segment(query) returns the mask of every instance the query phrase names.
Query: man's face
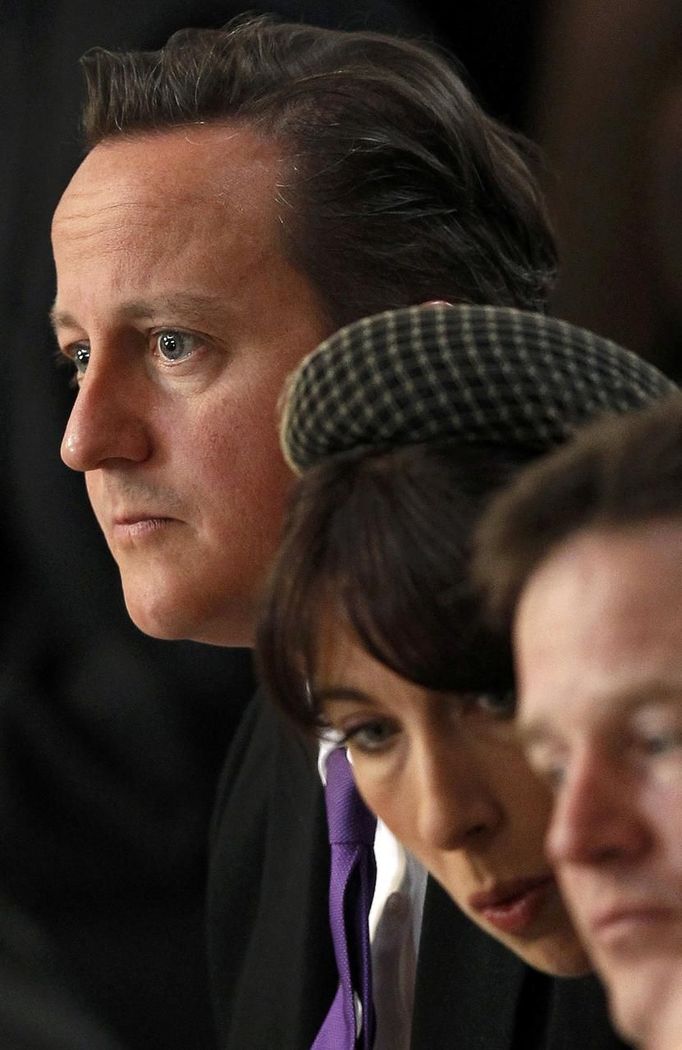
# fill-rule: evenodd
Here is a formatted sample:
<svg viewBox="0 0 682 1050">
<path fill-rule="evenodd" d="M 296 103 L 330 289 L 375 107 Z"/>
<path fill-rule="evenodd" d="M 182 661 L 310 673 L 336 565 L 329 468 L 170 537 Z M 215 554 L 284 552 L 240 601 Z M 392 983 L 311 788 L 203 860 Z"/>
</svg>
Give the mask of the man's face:
<svg viewBox="0 0 682 1050">
<path fill-rule="evenodd" d="M 275 146 L 243 128 L 205 125 L 106 141 L 90 152 L 61 199 L 52 225 L 58 287 L 53 319 L 61 348 L 75 363 L 79 392 L 63 439 L 62 456 L 68 467 L 85 472 L 89 498 L 121 574 L 126 603 L 132 619 L 144 631 L 160 638 L 189 638 L 219 644 L 250 644 L 257 589 L 276 544 L 289 478 L 276 441 L 276 403 L 286 374 L 333 329 L 311 283 L 286 260 L 281 244 L 276 184 L 280 158 Z"/>
<path fill-rule="evenodd" d="M 682 522 L 655 522 L 622 531 L 587 531 L 576 535 L 550 555 L 531 578 L 522 595 L 515 624 L 520 696 L 520 716 L 531 764 L 555 786 L 555 806 L 548 837 L 548 851 L 577 924 L 608 986 L 615 1020 L 626 1036 L 649 1047 L 682 1047 Z M 662 1028 L 676 1032 L 675 1042 L 666 1042 Z"/>
</svg>

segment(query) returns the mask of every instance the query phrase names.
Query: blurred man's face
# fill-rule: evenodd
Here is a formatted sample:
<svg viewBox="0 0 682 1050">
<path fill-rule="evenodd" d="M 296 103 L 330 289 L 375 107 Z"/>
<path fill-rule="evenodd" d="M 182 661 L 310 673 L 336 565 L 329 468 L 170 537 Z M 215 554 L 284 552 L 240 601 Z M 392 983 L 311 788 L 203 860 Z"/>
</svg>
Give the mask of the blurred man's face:
<svg viewBox="0 0 682 1050">
<path fill-rule="evenodd" d="M 289 478 L 276 441 L 276 403 L 286 373 L 331 331 L 322 303 L 309 281 L 286 260 L 281 244 L 281 224 L 290 218 L 275 196 L 280 158 L 275 147 L 244 128 L 203 125 L 106 141 L 95 148 L 81 165 L 57 208 L 52 229 L 58 287 L 53 319 L 61 348 L 74 363 L 79 389 L 62 445 L 62 457 L 69 467 L 84 472 L 92 506 L 120 570 L 126 603 L 132 619 L 145 633 L 164 638 L 189 638 L 219 644 L 250 644 L 257 590 L 276 543 Z"/>
<path fill-rule="evenodd" d="M 646 524 L 629 530 L 580 533 L 551 554 L 532 576 L 520 600 L 515 630 L 520 692 L 520 716 L 531 762 L 555 788 L 555 806 L 548 837 L 548 851 L 579 929 L 607 983 L 615 1020 L 625 1035 L 652 1050 L 678 1050 L 682 1043 L 682 521 Z"/>
</svg>

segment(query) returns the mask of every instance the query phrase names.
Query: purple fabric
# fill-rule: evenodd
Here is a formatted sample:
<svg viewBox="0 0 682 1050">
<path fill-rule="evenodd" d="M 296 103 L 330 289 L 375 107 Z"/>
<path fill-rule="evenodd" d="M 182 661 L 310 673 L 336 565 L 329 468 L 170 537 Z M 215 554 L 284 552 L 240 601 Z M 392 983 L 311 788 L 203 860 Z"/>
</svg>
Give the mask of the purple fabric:
<svg viewBox="0 0 682 1050">
<path fill-rule="evenodd" d="M 330 898 L 330 923 L 339 977 L 339 986 L 334 1000 L 311 1050 L 371 1050 L 374 1038 L 375 1022 L 371 986 L 371 964 L 368 919 L 376 877 L 376 869 L 373 848 L 376 820 L 367 808 L 357 792 L 345 750 L 338 749 L 330 754 L 327 763 L 327 783 L 325 793 L 331 853 Z M 358 995 L 362 1008 L 362 1022 L 360 1034 L 356 1040 L 354 993 Z"/>
</svg>

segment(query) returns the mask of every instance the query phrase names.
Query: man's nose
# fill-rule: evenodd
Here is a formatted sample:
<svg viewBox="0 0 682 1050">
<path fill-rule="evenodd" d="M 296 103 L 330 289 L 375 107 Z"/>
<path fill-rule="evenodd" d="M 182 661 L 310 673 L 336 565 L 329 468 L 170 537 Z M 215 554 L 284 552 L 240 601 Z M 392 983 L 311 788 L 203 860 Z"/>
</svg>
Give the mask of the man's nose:
<svg viewBox="0 0 682 1050">
<path fill-rule="evenodd" d="M 483 773 L 465 745 L 454 744 L 444 739 L 425 748 L 415 756 L 418 834 L 421 841 L 433 848 L 454 850 L 465 847 L 475 840 L 482 844 L 503 822 L 503 810 Z"/>
<path fill-rule="evenodd" d="M 96 469 L 106 463 L 116 460 L 138 462 L 144 461 L 150 454 L 149 428 L 144 411 L 144 402 L 139 380 L 132 375 L 130 367 L 108 360 L 105 352 L 100 355 L 92 350 L 90 362 L 81 379 L 76 399 L 65 430 L 61 446 L 61 456 L 65 464 L 73 470 L 86 472 Z"/>
<path fill-rule="evenodd" d="M 622 775 L 611 757 L 604 751 L 588 748 L 571 757 L 564 775 L 564 781 L 558 793 L 547 836 L 546 847 L 551 862 L 559 866 L 563 863 L 576 863 L 580 864 L 601 863 L 636 856 L 646 847 L 649 837 L 645 823 L 639 815 L 636 794 L 629 791 Z"/>
</svg>

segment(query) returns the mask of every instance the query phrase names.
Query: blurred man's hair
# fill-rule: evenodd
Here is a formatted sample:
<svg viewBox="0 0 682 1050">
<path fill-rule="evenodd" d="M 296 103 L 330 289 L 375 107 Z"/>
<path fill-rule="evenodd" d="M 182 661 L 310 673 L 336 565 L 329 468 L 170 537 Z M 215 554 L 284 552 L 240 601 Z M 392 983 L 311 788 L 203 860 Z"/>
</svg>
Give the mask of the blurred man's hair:
<svg viewBox="0 0 682 1050">
<path fill-rule="evenodd" d="M 379 310 L 435 299 L 542 309 L 556 272 L 555 248 L 539 188 L 529 167 L 532 150 L 524 140 L 485 115 L 450 61 L 429 46 L 371 32 L 347 32 L 279 22 L 265 16 L 239 19 L 220 30 L 184 30 L 173 35 L 160 51 L 115 53 L 95 48 L 82 58 L 88 92 L 84 114 L 85 137 L 90 148 L 107 139 L 203 123 L 241 124 L 281 145 L 282 159 L 277 178 L 277 199 L 284 246 L 289 257 L 321 292 L 331 319 L 337 326 Z"/>
<path fill-rule="evenodd" d="M 486 593 L 488 605 L 497 628 L 509 628 L 522 590 L 541 563 L 557 548 L 577 533 L 589 529 L 626 529 L 650 521 L 679 518 L 682 526 L 682 395 L 674 395 L 659 404 L 624 416 L 611 417 L 584 428 L 570 443 L 522 471 L 511 485 L 492 501 L 476 532 L 474 575 Z"/>
</svg>

